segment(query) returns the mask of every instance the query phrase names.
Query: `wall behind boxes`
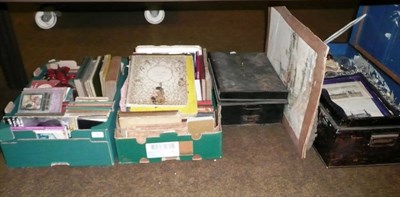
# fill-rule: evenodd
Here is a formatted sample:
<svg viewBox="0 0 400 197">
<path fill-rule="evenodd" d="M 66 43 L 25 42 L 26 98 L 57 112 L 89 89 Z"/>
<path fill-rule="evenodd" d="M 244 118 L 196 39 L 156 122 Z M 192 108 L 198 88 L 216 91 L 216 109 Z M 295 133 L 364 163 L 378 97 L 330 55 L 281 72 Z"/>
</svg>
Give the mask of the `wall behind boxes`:
<svg viewBox="0 0 400 197">
<path fill-rule="evenodd" d="M 37 67 L 52 58 L 61 59 L 71 59 L 81 61 L 85 55 L 99 55 L 108 53 L 125 56 L 129 55 L 136 45 L 145 44 L 197 44 L 205 47 L 210 51 L 263 51 L 266 21 L 264 11 L 259 8 L 266 7 L 263 3 L 241 5 L 229 4 L 217 4 L 213 3 L 185 4 L 165 4 L 166 14 L 165 20 L 160 25 L 152 25 L 146 22 L 143 16 L 144 5 L 138 3 L 124 4 L 103 4 L 98 8 L 93 7 L 94 4 L 55 4 L 54 8 L 60 8 L 62 14 L 54 28 L 49 30 L 43 30 L 37 27 L 34 21 L 34 12 L 44 5 L 34 4 L 8 4 L 11 17 L 28 78 Z M 292 5 L 289 9 L 295 16 L 319 36 L 324 39 L 343 26 L 354 17 L 354 5 L 351 4 L 337 8 L 319 9 L 321 5 L 307 6 Z M 347 34 L 337 39 L 341 41 L 347 41 Z M 317 17 L 324 20 L 312 20 Z M 323 25 L 318 21 L 327 21 Z"/>
</svg>

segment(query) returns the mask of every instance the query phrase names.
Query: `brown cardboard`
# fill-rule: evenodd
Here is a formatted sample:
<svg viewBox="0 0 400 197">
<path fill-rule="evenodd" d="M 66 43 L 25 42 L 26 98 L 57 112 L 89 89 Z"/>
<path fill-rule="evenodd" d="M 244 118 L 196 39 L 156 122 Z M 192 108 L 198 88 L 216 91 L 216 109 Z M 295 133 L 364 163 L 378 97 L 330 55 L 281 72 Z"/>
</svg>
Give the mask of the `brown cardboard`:
<svg viewBox="0 0 400 197">
<path fill-rule="evenodd" d="M 180 155 L 193 155 L 193 141 L 183 141 L 179 142 L 179 149 Z"/>
<path fill-rule="evenodd" d="M 135 138 L 138 144 L 146 144 L 146 138 L 153 137 L 159 137 L 162 133 L 174 131 L 178 135 L 190 135 L 193 140 L 199 140 L 203 134 L 220 130 L 219 120 L 217 118 L 220 116 L 217 116 L 218 112 L 215 112 L 214 117 L 213 116 L 198 118 L 191 118 L 187 120 L 183 120 L 179 122 L 173 122 L 161 124 L 155 124 L 151 122 L 138 122 L 134 123 L 134 121 L 137 121 L 136 115 L 128 115 L 135 113 L 144 113 L 142 112 L 119 112 L 120 115 L 124 113 L 124 124 L 122 125 L 121 120 L 117 121 L 115 136 L 115 138 Z M 151 113 L 160 114 L 160 112 L 149 112 Z"/>
<path fill-rule="evenodd" d="M 208 131 L 212 131 L 214 128 L 215 123 L 214 122 L 214 118 L 203 118 L 205 119 L 193 120 L 195 121 L 188 120 L 187 122 L 188 128 L 188 132 L 192 135 L 192 139 L 197 140 L 201 137 L 201 134 Z"/>
<path fill-rule="evenodd" d="M 128 128 L 121 128 L 118 120 L 116 126 L 114 139 L 116 140 L 117 153 L 120 163 L 148 163 L 159 162 L 169 160 L 179 160 L 183 161 L 192 160 L 198 160 L 217 159 L 222 157 L 222 134 L 220 122 L 220 108 L 218 107 L 215 111 L 213 116 L 207 117 L 191 117 L 188 119 L 184 119 L 179 123 L 156 125 L 135 126 Z M 166 152 L 167 148 L 174 152 L 168 151 Z M 159 151 L 154 149 L 159 149 Z"/>
</svg>

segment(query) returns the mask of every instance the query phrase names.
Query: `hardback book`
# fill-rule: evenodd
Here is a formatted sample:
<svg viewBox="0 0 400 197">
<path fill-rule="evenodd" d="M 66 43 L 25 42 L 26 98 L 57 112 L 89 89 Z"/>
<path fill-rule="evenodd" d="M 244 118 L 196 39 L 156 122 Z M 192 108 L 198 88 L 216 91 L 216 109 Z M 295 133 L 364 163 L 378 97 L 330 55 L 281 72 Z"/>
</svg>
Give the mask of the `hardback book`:
<svg viewBox="0 0 400 197">
<path fill-rule="evenodd" d="M 55 87 L 61 82 L 58 80 L 32 80 L 31 83 L 30 88 L 50 88 Z"/>
<path fill-rule="evenodd" d="M 104 95 L 105 91 L 105 82 L 106 76 L 108 72 L 110 65 L 112 56 L 110 54 L 106 54 L 103 59 L 101 68 L 99 73 L 101 88 L 102 95 Z"/>
<path fill-rule="evenodd" d="M 78 112 L 83 111 L 95 111 L 93 112 L 100 111 L 113 111 L 114 101 L 108 101 L 108 99 L 105 101 L 100 101 L 96 100 L 90 101 L 73 101 L 69 102 L 66 106 L 66 110 L 67 112 L 71 112 L 78 111 Z M 96 97 L 91 97 L 94 98 L 98 98 Z"/>
<path fill-rule="evenodd" d="M 204 60 L 206 60 L 205 55 L 206 51 L 201 46 L 197 45 L 140 45 L 135 48 L 134 54 L 191 54 L 193 58 L 195 69 L 195 83 L 197 99 L 198 101 L 203 100 L 207 100 L 206 97 L 207 87 L 206 89 L 205 71 Z"/>
<path fill-rule="evenodd" d="M 154 125 L 155 125 L 177 124 L 182 122 L 182 119 L 178 111 L 161 111 L 159 112 L 119 112 L 118 123 L 119 121 L 119 127 L 122 128 L 127 128 L 144 127 Z"/>
<path fill-rule="evenodd" d="M 108 100 L 113 100 L 117 90 L 117 85 L 118 79 L 120 75 L 121 71 L 121 64 L 122 58 L 119 56 L 113 56 L 111 59 L 111 60 L 107 74 L 105 75 L 104 84 L 104 89 L 103 96 L 107 97 L 110 99 Z"/>
<path fill-rule="evenodd" d="M 212 87 L 212 81 L 209 70 L 208 58 L 206 49 L 204 47 L 203 51 L 203 55 L 204 73 L 204 78 L 202 81 L 202 87 L 204 94 L 204 100 L 209 101 L 211 101 Z"/>
<path fill-rule="evenodd" d="M 65 111 L 69 114 L 75 113 L 76 114 L 81 112 L 86 113 L 90 113 L 96 115 L 97 112 L 101 113 L 105 114 L 104 113 L 108 114 L 108 111 L 113 111 L 113 103 L 100 103 L 96 104 L 85 102 L 83 102 L 81 106 L 80 104 L 74 103 L 72 104 L 70 103 L 65 107 Z M 85 104 L 83 104 L 83 103 L 87 103 Z"/>
<path fill-rule="evenodd" d="M 105 107 L 112 108 L 114 103 L 114 101 L 110 101 L 106 100 L 108 101 L 72 101 L 67 104 L 67 107 Z"/>
<path fill-rule="evenodd" d="M 165 54 L 157 55 L 138 55 L 131 55 L 130 67 L 129 67 L 126 103 L 127 111 L 132 111 L 136 112 L 145 111 L 163 111 L 178 110 L 182 115 L 193 116 L 197 114 L 197 104 L 195 84 L 193 56 L 189 55 L 169 55 Z"/>
<path fill-rule="evenodd" d="M 90 64 L 86 74 L 85 75 L 84 86 L 86 90 L 87 94 L 87 96 L 92 97 L 101 96 L 101 89 L 100 78 L 99 74 L 102 63 L 101 62 L 102 56 L 98 56 L 96 60 L 93 60 L 91 64 Z"/>
<path fill-rule="evenodd" d="M 198 45 L 140 45 L 134 48 L 136 53 L 153 54 L 191 54 L 202 53 L 202 47 Z"/>
<path fill-rule="evenodd" d="M 88 95 L 87 94 L 84 85 L 85 76 L 88 69 L 87 69 L 92 62 L 92 57 L 88 56 L 86 56 L 80 66 L 74 79 L 74 84 L 77 91 L 78 96 L 84 97 Z"/>
<path fill-rule="evenodd" d="M 107 102 L 108 100 L 108 98 L 106 97 L 81 97 L 79 96 L 75 98 L 75 102 Z"/>
<path fill-rule="evenodd" d="M 77 117 L 75 118 L 84 117 L 101 117 L 102 119 L 106 119 L 108 118 L 111 111 L 110 109 L 101 108 L 99 109 L 94 108 L 82 109 L 68 108 L 70 109 L 66 109 L 65 114 L 66 117 Z"/>
<path fill-rule="evenodd" d="M 199 101 L 197 102 L 198 108 L 198 113 L 210 113 L 214 111 L 214 107 L 212 101 L 210 100 L 201 100 L 203 101 Z"/>
</svg>

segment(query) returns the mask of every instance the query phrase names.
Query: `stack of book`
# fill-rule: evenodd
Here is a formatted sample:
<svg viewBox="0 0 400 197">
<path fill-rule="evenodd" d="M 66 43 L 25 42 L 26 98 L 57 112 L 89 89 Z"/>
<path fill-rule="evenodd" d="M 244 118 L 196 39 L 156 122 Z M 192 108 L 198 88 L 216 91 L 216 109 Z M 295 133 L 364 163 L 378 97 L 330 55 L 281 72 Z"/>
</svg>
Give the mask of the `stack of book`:
<svg viewBox="0 0 400 197">
<path fill-rule="evenodd" d="M 98 56 L 97 58 L 93 58 L 89 56 L 85 57 L 75 77 L 74 82 L 78 96 L 83 97 L 107 97 L 111 102 L 114 98 L 115 94 L 117 90 L 117 81 L 122 69 L 121 66 L 121 56 L 112 56 L 109 54 L 102 56 Z"/>
<path fill-rule="evenodd" d="M 117 82 L 121 69 L 121 57 L 117 56 L 106 55 L 93 59 L 89 56 L 84 58 L 82 65 L 78 66 L 75 61 L 52 61 L 34 72 L 34 77 L 28 87 L 23 89 L 20 96 L 17 100 L 14 115 L 3 117 L 3 122 L 7 123 L 11 126 L 11 130 L 20 131 L 33 130 L 38 139 L 68 139 L 71 132 L 75 130 L 90 129 L 94 126 L 105 122 L 113 110 L 114 102 L 114 96 L 117 90 Z M 74 78 L 69 76 L 77 76 Z"/>
<path fill-rule="evenodd" d="M 130 57 L 128 76 L 121 90 L 120 111 L 118 121 L 118 125 L 121 137 L 132 137 L 137 138 L 156 135 L 166 131 L 173 131 L 177 133 L 190 133 L 189 128 L 195 133 L 207 132 L 213 130 L 215 125 L 214 116 L 214 112 L 211 99 L 211 84 L 205 59 L 205 49 L 198 46 L 184 45 L 176 46 L 151 46 L 143 45 L 136 47 L 135 51 Z M 193 127 L 200 122 L 208 122 L 208 127 Z"/>
<path fill-rule="evenodd" d="M 48 83 L 44 80 L 33 80 L 30 87 L 24 88 L 20 95 L 17 110 L 14 116 L 3 117 L 3 121 L 10 125 L 11 130 L 15 131 L 32 130 L 38 139 L 69 139 L 71 122 L 69 119 L 62 118 L 65 111 L 65 104 L 71 99 L 72 91 L 70 87 L 55 87 L 59 84 L 57 80 L 48 81 Z"/>
<path fill-rule="evenodd" d="M 107 97 L 76 97 L 75 101 L 67 103 L 64 116 L 73 118 L 76 120 L 77 128 L 81 130 L 84 129 L 89 129 L 92 127 L 107 121 L 110 114 L 114 109 L 114 101 L 109 101 Z"/>
</svg>

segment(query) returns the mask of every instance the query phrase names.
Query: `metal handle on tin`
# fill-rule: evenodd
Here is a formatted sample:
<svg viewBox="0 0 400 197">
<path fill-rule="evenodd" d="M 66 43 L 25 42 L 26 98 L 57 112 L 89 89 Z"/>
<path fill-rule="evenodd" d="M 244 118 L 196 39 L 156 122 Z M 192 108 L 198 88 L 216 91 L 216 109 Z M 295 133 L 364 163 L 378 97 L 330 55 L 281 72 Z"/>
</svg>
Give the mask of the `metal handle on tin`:
<svg viewBox="0 0 400 197">
<path fill-rule="evenodd" d="M 241 118 L 243 122 L 248 123 L 257 123 L 255 122 L 259 121 L 260 117 L 258 114 L 255 114 L 251 115 L 242 115 Z"/>
<path fill-rule="evenodd" d="M 261 107 L 246 106 L 243 107 L 244 110 L 253 111 L 260 111 L 261 109 Z"/>
<path fill-rule="evenodd" d="M 373 135 L 375 134 L 371 135 L 370 141 L 368 145 L 368 146 L 373 147 L 390 147 L 395 145 L 398 139 L 399 135 L 399 134 L 379 134 Z"/>
</svg>

